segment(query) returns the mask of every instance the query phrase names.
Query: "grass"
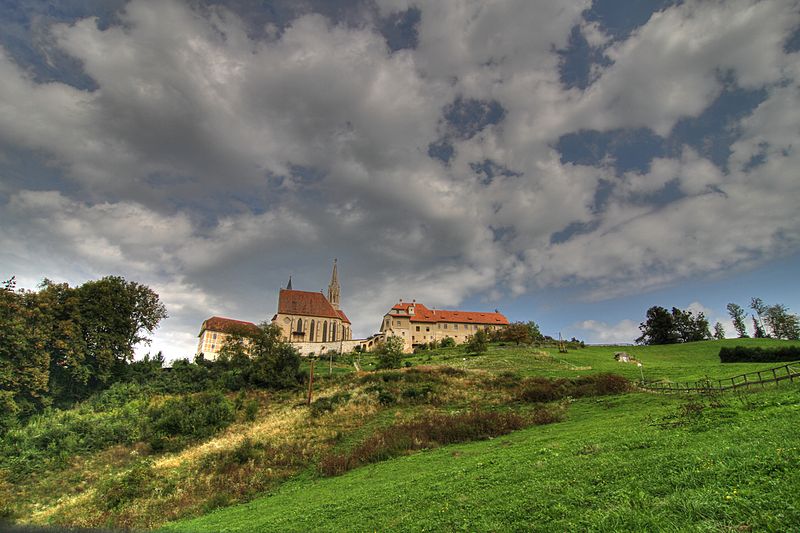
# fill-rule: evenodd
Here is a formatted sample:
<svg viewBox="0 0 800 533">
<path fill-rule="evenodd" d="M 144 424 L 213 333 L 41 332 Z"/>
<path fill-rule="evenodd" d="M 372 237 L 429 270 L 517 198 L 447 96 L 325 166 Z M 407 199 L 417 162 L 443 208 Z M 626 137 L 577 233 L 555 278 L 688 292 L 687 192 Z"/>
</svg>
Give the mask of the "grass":
<svg viewBox="0 0 800 533">
<path fill-rule="evenodd" d="M 800 434 L 793 430 L 800 422 L 800 394 L 796 388 L 776 388 L 686 408 L 688 400 L 640 393 L 574 402 L 566 422 L 523 430 L 491 441 L 454 445 L 365 467 L 336 478 L 320 479 L 307 476 L 290 481 L 268 496 L 191 520 L 171 524 L 161 530 L 172 532 L 427 530 L 480 531 L 655 530 L 734 531 L 795 529 L 800 526 L 800 508 L 795 497 L 800 487 Z"/>
<path fill-rule="evenodd" d="M 66 456 L 62 466 L 13 483 L 0 468 L 0 512 L 23 523 L 149 529 L 176 519 L 164 531 L 446 530 L 683 529 L 707 530 L 780 529 L 779 524 L 800 525 L 792 495 L 800 488 L 797 475 L 785 465 L 798 459 L 799 439 L 792 430 L 800 419 L 798 390 L 789 386 L 699 402 L 691 397 L 634 393 L 600 397 L 594 384 L 588 397 L 581 397 L 598 374 L 612 372 L 637 381 L 641 372 L 636 365 L 615 362 L 613 353 L 624 350 L 643 362 L 645 379 L 681 381 L 726 377 L 777 365 L 752 363 L 720 364 L 718 354 L 721 345 L 786 346 L 792 343 L 771 340 L 739 339 L 668 346 L 587 347 L 562 354 L 555 349 L 493 345 L 483 356 L 467 356 L 461 347 L 424 352 L 407 358 L 412 368 L 358 375 L 347 356 L 333 362 L 333 374 L 328 376 L 328 360 L 317 362 L 313 407 L 305 406 L 305 390 L 280 392 L 252 391 L 238 402 L 254 404 L 253 417 L 240 413 L 235 424 L 181 450 L 158 452 L 138 442 Z M 525 429 L 506 434 L 517 422 L 499 431 L 474 431 L 463 427 L 463 413 L 475 413 L 475 428 L 497 412 L 523 417 Z M 563 421 L 531 428 L 541 399 L 556 401 L 547 408 Z M 325 458 L 346 458 L 346 467 L 332 469 L 332 474 L 358 467 L 338 477 L 323 477 Z M 441 426 L 452 421 L 466 437 L 436 436 Z M 491 440 L 466 444 L 440 445 L 491 436 Z M 362 355 L 361 368 L 371 368 L 374 357 Z M 411 438 L 392 439 L 397 431 L 406 432 Z"/>
</svg>

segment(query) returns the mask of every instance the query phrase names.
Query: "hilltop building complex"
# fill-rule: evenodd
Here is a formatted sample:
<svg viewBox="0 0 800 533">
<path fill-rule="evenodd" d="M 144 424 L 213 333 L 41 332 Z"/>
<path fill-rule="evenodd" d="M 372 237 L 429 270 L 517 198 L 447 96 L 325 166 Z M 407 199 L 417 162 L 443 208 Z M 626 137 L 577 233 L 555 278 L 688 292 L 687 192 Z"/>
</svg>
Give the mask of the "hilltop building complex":
<svg viewBox="0 0 800 533">
<path fill-rule="evenodd" d="M 434 342 L 439 342 L 446 337 L 452 337 L 456 343 L 463 343 L 479 329 L 493 330 L 503 328 L 509 324 L 508 319 L 499 312 L 478 312 L 429 309 L 424 305 L 415 301 L 407 302 L 399 301 L 384 317 L 381 327 L 381 332 L 385 337 L 396 336 L 403 339 L 406 353 L 412 351 L 413 347 Z"/>
</svg>

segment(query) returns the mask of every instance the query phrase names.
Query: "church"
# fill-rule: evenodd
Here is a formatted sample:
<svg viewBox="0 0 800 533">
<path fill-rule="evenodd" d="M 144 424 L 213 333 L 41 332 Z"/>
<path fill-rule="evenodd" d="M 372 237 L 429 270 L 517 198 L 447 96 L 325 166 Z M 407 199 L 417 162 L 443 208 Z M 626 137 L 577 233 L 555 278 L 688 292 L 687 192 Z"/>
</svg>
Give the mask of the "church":
<svg viewBox="0 0 800 533">
<path fill-rule="evenodd" d="M 333 269 L 327 297 L 320 292 L 293 290 L 290 276 L 286 289 L 280 289 L 277 312 L 272 319 L 273 323 L 278 325 L 282 331 L 284 340 L 294 343 L 333 343 L 352 340 L 351 325 L 350 321 L 340 306 L 340 288 L 337 269 L 337 261 L 334 260 Z"/>
<path fill-rule="evenodd" d="M 272 317 L 272 323 L 280 328 L 283 340 L 290 342 L 301 355 L 320 355 L 331 352 L 350 352 L 358 347 L 363 350 L 370 350 L 378 340 L 378 334 L 366 339 L 352 339 L 351 321 L 340 307 L 340 289 L 337 260 L 335 258 L 327 297 L 321 292 L 293 290 L 291 276 L 286 287 L 279 290 L 277 313 Z M 214 316 L 204 321 L 200 329 L 197 354 L 202 353 L 206 359 L 212 360 L 216 359 L 227 337 L 232 334 L 257 328 L 255 323 Z"/>
</svg>

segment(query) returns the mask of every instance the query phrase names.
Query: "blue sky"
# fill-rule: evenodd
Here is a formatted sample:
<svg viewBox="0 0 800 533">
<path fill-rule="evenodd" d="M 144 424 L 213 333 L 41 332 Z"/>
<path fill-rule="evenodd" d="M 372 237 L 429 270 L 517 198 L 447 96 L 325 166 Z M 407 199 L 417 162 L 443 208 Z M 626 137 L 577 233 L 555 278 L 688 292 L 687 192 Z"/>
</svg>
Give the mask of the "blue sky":
<svg viewBox="0 0 800 533">
<path fill-rule="evenodd" d="M 339 1 L 75 1 L 0 2 L 0 261 L 0 278 L 16 275 L 22 286 L 32 288 L 44 277 L 76 284 L 111 273 L 145 283 L 159 292 L 170 314 L 145 350 L 161 350 L 171 359 L 192 355 L 200 322 L 214 314 L 255 321 L 272 318 L 279 288 L 291 273 L 295 289 L 325 289 L 333 258 L 338 256 L 343 304 L 359 336 L 376 331 L 382 315 L 399 297 L 439 308 L 498 309 L 514 320 L 536 320 L 545 333 L 601 342 L 632 342 L 648 306 L 692 308 L 729 327 L 724 305 L 757 296 L 799 312 L 800 222 L 795 206 L 800 195 L 800 4 L 796 1 L 576 2 L 388 0 Z"/>
</svg>

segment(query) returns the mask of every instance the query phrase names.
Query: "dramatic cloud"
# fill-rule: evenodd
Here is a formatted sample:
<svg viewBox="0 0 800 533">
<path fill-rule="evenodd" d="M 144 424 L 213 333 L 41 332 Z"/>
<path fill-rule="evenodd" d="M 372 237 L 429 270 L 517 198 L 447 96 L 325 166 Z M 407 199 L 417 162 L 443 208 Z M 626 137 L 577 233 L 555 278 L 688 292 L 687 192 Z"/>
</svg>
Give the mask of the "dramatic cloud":
<svg viewBox="0 0 800 533">
<path fill-rule="evenodd" d="M 116 12 L 39 22 L 24 54 L 5 41 L 0 56 L 0 263 L 30 287 L 42 276 L 74 282 L 113 273 L 150 284 L 158 289 L 171 314 L 154 344 L 173 357 L 193 354 L 195 328 L 212 312 L 261 321 L 274 314 L 278 287 L 293 273 L 297 289 L 324 289 L 333 257 L 340 257 L 344 306 L 360 336 L 374 332 L 385 309 L 398 298 L 416 298 L 430 306 L 455 306 L 474 296 L 492 307 L 540 288 L 578 287 L 587 299 L 611 298 L 730 270 L 740 271 L 800 251 L 800 219 L 795 216 L 800 116 L 800 60 L 785 45 L 800 23 L 800 9 L 793 1 L 688 1 L 656 12 L 640 26 L 612 34 L 600 18 L 586 19 L 590 1 L 561 2 L 405 1 L 351 2 L 346 9 L 296 7 L 256 14 L 199 2 L 133 0 Z M 708 112 L 720 96 L 736 89 L 764 96 L 719 127 L 718 137 L 731 140 L 724 166 L 675 127 Z M 573 159 L 560 141 L 590 135 L 596 140 L 645 131 L 658 153 L 635 166 L 623 156 Z M 568 86 L 561 73 L 579 34 L 592 59 L 585 87 Z M 636 324 L 581 321 L 580 327 L 601 341 L 628 340 Z"/>
</svg>

